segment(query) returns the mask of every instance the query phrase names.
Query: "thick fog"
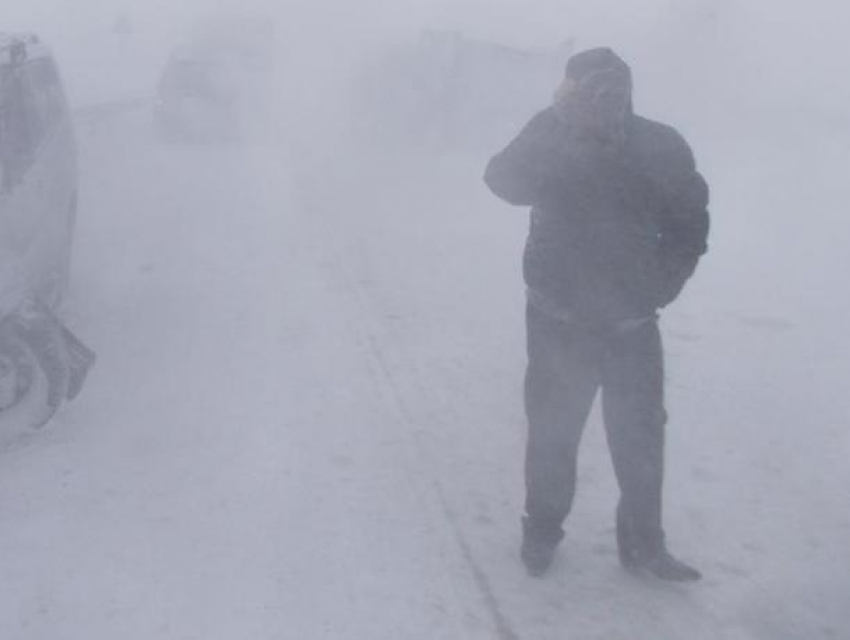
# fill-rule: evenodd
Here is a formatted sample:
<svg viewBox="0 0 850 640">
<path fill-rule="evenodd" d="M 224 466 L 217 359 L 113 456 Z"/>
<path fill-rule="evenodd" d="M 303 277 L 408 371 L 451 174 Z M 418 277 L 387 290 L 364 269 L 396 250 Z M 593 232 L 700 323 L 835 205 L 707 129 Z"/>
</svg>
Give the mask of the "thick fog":
<svg viewBox="0 0 850 640">
<path fill-rule="evenodd" d="M 51 50 L 67 93 L 76 137 L 78 186 L 69 289 L 58 311 L 66 324 L 99 355 L 81 393 L 41 429 L 0 423 L 0 639 L 403 639 L 681 639 L 780 640 L 850 638 L 850 429 L 849 302 L 842 282 L 849 265 L 850 51 L 845 33 L 850 11 L 842 2 L 647 0 L 637 3 L 566 0 L 251 0 L 9 0 L 0 11 L 0 33 L 36 33 Z M 710 190 L 708 248 L 680 297 L 661 311 L 667 422 L 664 474 L 664 525 L 670 550 L 701 570 L 702 581 L 679 586 L 619 567 L 614 514 L 619 493 L 598 405 L 591 411 L 579 454 L 577 493 L 554 564 L 544 578 L 529 577 L 520 562 L 525 456 L 526 287 L 521 270 L 530 214 L 493 196 L 482 179 L 487 164 L 555 94 L 570 54 L 610 45 L 632 67 L 634 111 L 677 128 L 687 141 Z M 202 81 L 228 97 L 225 109 L 200 108 L 188 124 L 169 110 L 170 75 L 232 57 L 240 59 Z"/>
</svg>

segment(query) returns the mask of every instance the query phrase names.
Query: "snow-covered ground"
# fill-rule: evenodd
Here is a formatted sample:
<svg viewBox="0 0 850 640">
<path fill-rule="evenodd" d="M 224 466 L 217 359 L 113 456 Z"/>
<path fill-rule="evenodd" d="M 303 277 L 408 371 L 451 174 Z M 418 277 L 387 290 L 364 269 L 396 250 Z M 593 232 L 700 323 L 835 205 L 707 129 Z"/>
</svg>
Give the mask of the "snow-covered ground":
<svg viewBox="0 0 850 640">
<path fill-rule="evenodd" d="M 666 315 L 670 413 L 666 507 L 671 547 L 706 573 L 703 583 L 685 588 L 636 579 L 618 569 L 612 530 L 616 492 L 598 416 L 593 417 L 583 445 L 579 496 L 557 564 L 545 581 L 526 578 L 518 559 L 524 421 L 519 390 L 524 366 L 523 290 L 518 267 L 527 215 L 497 202 L 480 183 L 483 158 L 384 156 L 295 144 L 237 149 L 164 146 L 152 139 L 147 114 L 136 112 L 85 129 L 81 136 L 83 184 L 70 323 L 100 354 L 84 394 L 45 431 L 4 437 L 0 462 L 0 639 L 360 639 L 753 639 L 844 638 L 850 636 L 848 561 L 850 557 L 848 395 L 844 387 L 850 368 L 847 301 L 841 298 L 847 223 L 840 208 L 850 187 L 840 176 L 848 155 L 837 142 L 768 149 L 759 141 L 707 142 L 701 160 L 714 191 L 712 250 L 685 296 Z"/>
</svg>

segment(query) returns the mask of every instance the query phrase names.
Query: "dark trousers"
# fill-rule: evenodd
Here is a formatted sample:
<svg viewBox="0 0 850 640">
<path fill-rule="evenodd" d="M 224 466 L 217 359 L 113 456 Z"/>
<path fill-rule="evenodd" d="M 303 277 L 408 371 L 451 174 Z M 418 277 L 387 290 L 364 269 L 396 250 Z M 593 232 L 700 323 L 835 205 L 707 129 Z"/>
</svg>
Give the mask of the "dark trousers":
<svg viewBox="0 0 850 640">
<path fill-rule="evenodd" d="M 559 532 L 572 504 L 575 492 L 577 456 L 581 436 L 597 391 L 601 388 L 605 429 L 621 494 L 617 512 L 618 537 L 621 553 L 627 545 L 634 552 L 649 553 L 663 545 L 662 510 L 663 456 L 665 426 L 663 352 L 659 329 L 654 319 L 628 330 L 566 322 L 550 317 L 530 304 L 527 310 L 528 366 L 525 383 L 525 404 L 529 427 L 525 469 L 527 521 L 542 533 L 547 529 Z"/>
</svg>

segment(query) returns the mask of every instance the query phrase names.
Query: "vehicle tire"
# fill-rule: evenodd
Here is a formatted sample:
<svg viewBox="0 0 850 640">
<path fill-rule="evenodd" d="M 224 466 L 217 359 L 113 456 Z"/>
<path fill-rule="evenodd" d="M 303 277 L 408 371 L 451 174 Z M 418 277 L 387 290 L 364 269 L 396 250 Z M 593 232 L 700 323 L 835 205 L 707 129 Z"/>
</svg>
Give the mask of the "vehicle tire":
<svg viewBox="0 0 850 640">
<path fill-rule="evenodd" d="M 0 410 L 0 429 L 4 434 L 42 426 L 54 415 L 56 409 L 51 409 L 48 399 L 49 382 L 46 373 L 39 365 L 38 360 L 31 348 L 22 340 L 5 336 L 0 341 L 0 354 L 5 362 L 12 361 L 16 363 L 15 384 L 17 388 L 15 404 Z"/>
</svg>

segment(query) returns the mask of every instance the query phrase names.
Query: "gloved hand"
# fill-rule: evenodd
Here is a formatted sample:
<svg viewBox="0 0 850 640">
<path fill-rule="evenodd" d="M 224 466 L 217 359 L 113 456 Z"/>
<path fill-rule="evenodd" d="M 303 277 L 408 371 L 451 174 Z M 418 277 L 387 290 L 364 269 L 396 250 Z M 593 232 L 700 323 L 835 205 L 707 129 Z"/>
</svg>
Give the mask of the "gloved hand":
<svg viewBox="0 0 850 640">
<path fill-rule="evenodd" d="M 630 99 L 630 86 L 628 76 L 617 70 L 600 70 L 588 74 L 579 81 L 566 77 L 555 93 L 553 105 L 561 120 L 569 124 L 575 137 L 580 141 L 596 143 L 604 147 L 620 148 L 625 141 L 625 121 L 628 114 Z"/>
</svg>

